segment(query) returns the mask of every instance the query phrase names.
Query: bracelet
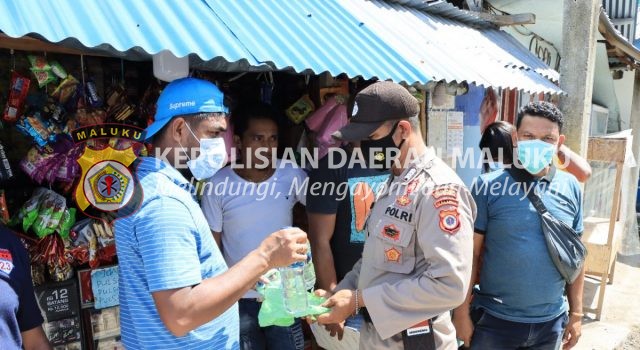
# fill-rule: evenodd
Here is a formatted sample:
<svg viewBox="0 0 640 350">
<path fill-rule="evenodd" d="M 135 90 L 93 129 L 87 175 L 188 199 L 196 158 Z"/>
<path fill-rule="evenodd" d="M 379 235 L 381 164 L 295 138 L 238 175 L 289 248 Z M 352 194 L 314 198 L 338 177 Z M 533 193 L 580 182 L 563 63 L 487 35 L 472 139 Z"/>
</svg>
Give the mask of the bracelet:
<svg viewBox="0 0 640 350">
<path fill-rule="evenodd" d="M 355 292 L 355 315 L 359 314 L 360 308 L 359 309 L 358 294 L 358 289 L 356 289 Z"/>
<path fill-rule="evenodd" d="M 582 317 L 586 316 L 585 315 L 584 313 L 574 312 L 570 312 L 570 315 Z"/>
</svg>

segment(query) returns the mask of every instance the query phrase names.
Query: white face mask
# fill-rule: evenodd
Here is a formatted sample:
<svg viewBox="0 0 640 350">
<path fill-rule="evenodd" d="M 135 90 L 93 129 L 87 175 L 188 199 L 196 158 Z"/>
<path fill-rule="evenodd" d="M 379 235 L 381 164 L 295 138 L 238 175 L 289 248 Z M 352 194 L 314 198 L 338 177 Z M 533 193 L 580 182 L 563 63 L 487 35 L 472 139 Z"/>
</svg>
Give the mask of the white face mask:
<svg viewBox="0 0 640 350">
<path fill-rule="evenodd" d="M 198 139 L 189 126 L 185 124 L 191 133 L 198 141 L 200 145 L 200 155 L 195 159 L 189 158 L 188 154 L 182 145 L 181 146 L 189 159 L 187 165 L 194 177 L 199 181 L 208 179 L 214 175 L 218 171 L 223 168 L 226 163 L 226 158 L 227 154 L 224 140 L 222 137 L 214 138 L 208 138 Z"/>
</svg>

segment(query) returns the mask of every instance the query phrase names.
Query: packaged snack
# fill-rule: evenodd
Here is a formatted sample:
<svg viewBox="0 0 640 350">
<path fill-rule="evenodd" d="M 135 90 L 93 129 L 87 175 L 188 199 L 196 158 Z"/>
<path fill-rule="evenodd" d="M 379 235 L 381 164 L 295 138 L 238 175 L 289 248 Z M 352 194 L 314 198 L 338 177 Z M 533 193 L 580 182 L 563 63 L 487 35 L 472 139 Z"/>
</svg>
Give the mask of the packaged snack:
<svg viewBox="0 0 640 350">
<path fill-rule="evenodd" d="M 32 137 L 36 144 L 41 148 L 46 146 L 50 142 L 55 140 L 55 134 L 52 134 L 53 128 L 42 116 L 39 111 L 32 114 L 33 115 L 22 117 L 16 126 L 17 129 L 27 136 Z"/>
<path fill-rule="evenodd" d="M 66 111 L 62 105 L 56 102 L 53 98 L 49 98 L 46 105 L 43 107 L 43 111 L 47 118 L 52 121 L 59 124 L 65 124 L 67 115 Z"/>
<path fill-rule="evenodd" d="M 113 120 L 120 122 L 127 120 L 135 111 L 135 106 L 123 102 L 117 104 L 113 106 L 109 109 L 108 114 Z"/>
<path fill-rule="evenodd" d="M 66 209 L 66 201 L 64 197 L 52 191 L 47 191 L 41 201 L 37 218 L 33 225 L 34 232 L 41 238 L 54 233 L 59 224 Z"/>
<path fill-rule="evenodd" d="M 285 112 L 289 119 L 298 125 L 301 122 L 310 114 L 315 110 L 315 106 L 309 96 L 305 94 L 297 100 L 294 104 L 287 108 Z"/>
<path fill-rule="evenodd" d="M 13 178 L 13 172 L 10 164 L 5 152 L 2 142 L 0 142 L 0 182 Z"/>
<path fill-rule="evenodd" d="M 3 120 L 7 122 L 15 122 L 19 115 L 26 100 L 26 99 L 30 85 L 30 80 L 14 71 L 11 76 L 11 82 L 9 96 L 6 106 L 3 113 Z"/>
<path fill-rule="evenodd" d="M 86 109 L 78 109 L 75 117 L 80 126 L 89 126 L 102 124 L 106 121 L 107 116 L 106 112 L 100 109 L 89 111 Z"/>
<path fill-rule="evenodd" d="M 73 277 L 73 271 L 66 258 L 64 242 L 60 236 L 56 234 L 45 236 L 40 240 L 34 250 L 32 265 L 35 264 L 46 266 L 48 270 L 51 279 L 57 282 L 66 280 Z"/>
<path fill-rule="evenodd" d="M 71 228 L 75 222 L 76 208 L 70 208 L 65 210 L 60 221 L 60 223 L 56 230 L 60 236 L 64 239 L 68 239 Z"/>
<path fill-rule="evenodd" d="M 39 87 L 41 88 L 45 86 L 50 83 L 54 82 L 58 79 L 57 78 L 50 69 L 48 70 L 35 69 L 31 69 L 35 77 Z"/>
<path fill-rule="evenodd" d="M 37 218 L 38 214 L 38 210 L 40 203 L 41 198 L 49 191 L 43 188 L 42 188 L 37 188 L 34 192 L 32 196 L 23 206 L 20 210 L 18 214 L 14 223 L 16 225 L 22 220 L 22 226 L 23 232 L 27 232 Z"/>
<path fill-rule="evenodd" d="M 6 201 L 5 194 L 4 190 L 0 190 L 0 222 L 4 224 L 8 223 L 10 219 L 10 217 L 7 206 Z"/>
<path fill-rule="evenodd" d="M 51 67 L 48 63 L 45 57 L 41 56 L 32 55 L 28 55 L 27 57 L 31 65 L 31 68 L 34 69 L 47 70 L 51 69 Z"/>
<path fill-rule="evenodd" d="M 102 98 L 98 95 L 97 88 L 95 82 L 91 79 L 89 79 L 86 83 L 85 85 L 86 93 L 87 100 L 90 105 L 91 106 L 95 108 L 100 107 L 102 106 L 103 102 Z"/>
<path fill-rule="evenodd" d="M 45 283 L 45 265 L 37 263 L 32 263 L 31 266 L 31 275 L 34 286 L 38 286 Z"/>
<path fill-rule="evenodd" d="M 65 104 L 65 108 L 70 106 L 66 105 L 70 100 L 74 94 L 78 95 L 78 87 L 79 83 L 77 79 L 71 75 L 67 75 L 56 88 L 50 96 L 55 97 L 60 104 Z M 76 101 L 72 103 L 77 103 L 77 98 Z"/>
<path fill-rule="evenodd" d="M 113 106 L 123 100 L 125 96 L 125 90 L 123 86 L 121 85 L 116 85 L 112 87 L 111 87 L 107 93 L 105 94 L 106 98 L 106 105 L 109 107 Z"/>
<path fill-rule="evenodd" d="M 48 84 L 57 80 L 56 75 L 52 72 L 52 68 L 48 63 L 45 57 L 32 55 L 27 55 L 28 59 L 31 65 L 31 69 L 38 83 L 40 88 Z"/>
<path fill-rule="evenodd" d="M 68 280 L 74 276 L 74 272 L 70 265 L 67 261 L 65 257 L 57 259 L 52 263 L 47 265 L 49 269 L 49 275 L 52 280 L 56 282 L 60 282 Z"/>
<path fill-rule="evenodd" d="M 52 72 L 58 77 L 61 79 L 65 79 L 67 77 L 67 73 L 64 68 L 60 65 L 60 63 L 56 61 L 52 61 L 50 65 L 51 67 Z"/>
</svg>

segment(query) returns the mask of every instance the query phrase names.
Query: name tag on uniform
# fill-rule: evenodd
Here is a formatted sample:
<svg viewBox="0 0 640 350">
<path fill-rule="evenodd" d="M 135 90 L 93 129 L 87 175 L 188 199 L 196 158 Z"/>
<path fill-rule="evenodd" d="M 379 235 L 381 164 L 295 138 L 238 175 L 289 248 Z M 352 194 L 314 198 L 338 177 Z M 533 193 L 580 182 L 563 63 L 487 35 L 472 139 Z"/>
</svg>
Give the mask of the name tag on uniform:
<svg viewBox="0 0 640 350">
<path fill-rule="evenodd" d="M 423 334 L 427 334 L 431 333 L 431 326 L 430 321 L 426 320 L 425 320 L 411 327 L 406 330 L 408 336 L 414 336 Z"/>
<path fill-rule="evenodd" d="M 436 350 L 435 336 L 432 325 L 431 320 L 425 320 L 413 326 L 402 332 L 403 344 L 405 350 Z"/>
</svg>

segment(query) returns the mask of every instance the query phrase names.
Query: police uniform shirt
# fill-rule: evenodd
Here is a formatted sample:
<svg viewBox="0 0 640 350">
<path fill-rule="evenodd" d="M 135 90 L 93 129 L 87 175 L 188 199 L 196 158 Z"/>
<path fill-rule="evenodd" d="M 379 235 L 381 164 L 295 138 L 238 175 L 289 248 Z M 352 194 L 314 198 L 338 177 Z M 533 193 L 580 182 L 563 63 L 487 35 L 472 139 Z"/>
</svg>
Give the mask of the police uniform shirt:
<svg viewBox="0 0 640 350">
<path fill-rule="evenodd" d="M 470 193 L 455 172 L 436 156 L 433 148 L 428 148 L 425 154 L 413 161 L 401 175 L 390 179 L 387 186 L 379 193 L 367 222 L 367 236 L 362 258 L 339 284 L 337 289 L 360 289 L 372 322 L 364 325 L 361 331 L 360 349 L 386 348 L 403 349 L 401 332 L 428 319 L 437 318 L 433 323 L 437 349 L 457 349 L 454 329 L 448 312 L 461 304 L 465 298 L 470 279 L 473 247 L 473 224 L 476 213 L 476 207 Z"/>
</svg>

